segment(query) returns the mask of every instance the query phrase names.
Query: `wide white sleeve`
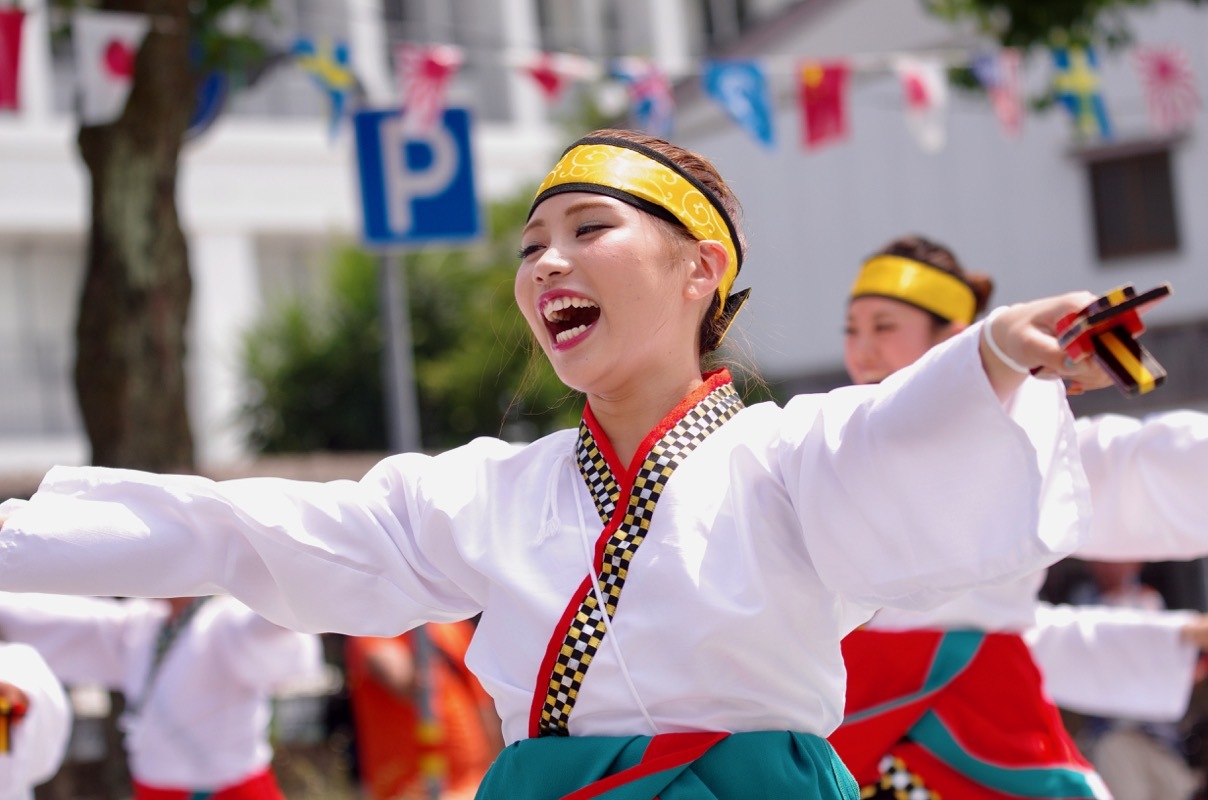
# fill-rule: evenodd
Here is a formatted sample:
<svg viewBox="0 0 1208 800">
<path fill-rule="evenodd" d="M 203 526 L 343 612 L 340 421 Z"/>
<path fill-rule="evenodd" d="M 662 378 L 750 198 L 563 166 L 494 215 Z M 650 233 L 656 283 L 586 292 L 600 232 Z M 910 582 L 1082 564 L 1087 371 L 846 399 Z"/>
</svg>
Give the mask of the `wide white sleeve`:
<svg viewBox="0 0 1208 800">
<path fill-rule="evenodd" d="M 1193 687 L 1198 648 L 1182 640 L 1179 632 L 1195 613 L 1184 611 L 1154 611 L 1098 606 L 1042 605 L 1038 605 L 1035 625 L 1024 634 L 1044 678 L 1045 687 L 1055 704 L 1079 713 L 1141 721 L 1163 722 L 1180 720 L 1186 712 Z"/>
<path fill-rule="evenodd" d="M 68 684 L 98 684 L 114 690 L 122 690 L 125 664 L 124 635 L 130 617 L 126 603 L 114 599 L 31 593 L 0 592 L 0 638 L 33 646 L 47 662 L 59 679 Z"/>
<path fill-rule="evenodd" d="M 0 755 L 0 798 L 28 797 L 27 790 L 45 782 L 56 774 L 65 755 L 72 722 L 70 705 L 60 683 L 36 650 L 24 644 L 0 644 L 0 679 L 21 688 L 29 698 L 28 712 L 14 728 L 11 752 Z"/>
<path fill-rule="evenodd" d="M 1082 558 L 1108 560 L 1180 560 L 1208 556 L 1208 414 L 1192 411 L 1175 411 L 1151 415 L 1141 419 L 1112 414 L 1078 420 L 1080 449 L 1091 491 L 1093 514 L 1090 537 L 1077 554 Z"/>
<path fill-rule="evenodd" d="M 360 481 L 320 483 L 261 478 L 217 482 L 200 477 L 97 468 L 54 468 L 28 503 L 11 505 L 0 538 L 0 589 L 71 594 L 166 597 L 230 593 L 275 623 L 297 630 L 391 636 L 425 621 L 462 619 L 480 611 L 485 590 L 481 576 L 466 566 L 447 506 L 474 500 L 477 451 L 469 445 L 436 458 L 409 453 L 384 460 Z"/>
<path fill-rule="evenodd" d="M 215 629 L 213 645 L 234 677 L 244 684 L 269 694 L 287 683 L 318 683 L 324 675 L 324 665 L 321 642 L 317 635 L 289 630 L 269 621 L 245 606 L 237 606 L 232 602 L 232 607 Z"/>
<path fill-rule="evenodd" d="M 1088 505 L 1071 414 L 1060 382 L 1028 378 L 1004 407 L 991 388 L 979 359 L 979 324 L 930 351 L 923 359 L 875 387 L 851 387 L 820 396 L 803 396 L 790 401 L 785 412 L 800 427 L 786 431 L 782 463 L 789 492 L 793 493 L 811 557 L 823 581 L 842 595 L 867 605 L 924 608 L 936 605 L 975 585 L 1017 578 L 1048 566 L 1074 549 L 1085 534 L 1084 518 Z"/>
</svg>

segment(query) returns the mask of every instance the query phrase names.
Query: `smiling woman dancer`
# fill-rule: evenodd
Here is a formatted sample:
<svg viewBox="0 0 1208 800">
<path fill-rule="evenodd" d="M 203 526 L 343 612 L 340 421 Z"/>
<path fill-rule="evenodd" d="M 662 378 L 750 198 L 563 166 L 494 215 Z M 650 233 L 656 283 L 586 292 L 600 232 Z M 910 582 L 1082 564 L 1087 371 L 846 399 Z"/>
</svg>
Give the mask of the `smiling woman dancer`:
<svg viewBox="0 0 1208 800">
<path fill-rule="evenodd" d="M 1006 581 L 985 584 L 931 609 L 886 608 L 842 641 L 848 676 L 845 721 L 829 739 L 862 786 L 861 798 L 978 798 L 985 800 L 1110 797 L 1107 786 L 1077 751 L 1049 694 L 1067 707 L 1090 713 L 1148 719 L 1178 719 L 1187 708 L 1199 647 L 1206 643 L 1203 617 L 1186 612 L 1141 612 L 1122 610 L 1038 606 L 1044 569 Z M 1112 559 L 1197 557 L 1208 551 L 1202 478 L 1208 461 L 1208 415 L 1172 411 L 1141 421 L 1113 415 L 1079 421 L 1080 443 L 1095 512 L 1090 534 L 1077 555 Z M 844 358 L 849 374 L 857 384 L 888 383 L 950 338 L 961 336 L 985 308 L 993 285 L 990 277 L 965 271 L 949 249 L 922 236 L 895 239 L 863 264 L 849 297 Z M 1055 665 L 1046 689 L 1036 662 Z M 1047 516 L 1060 507 L 1052 503 L 1042 510 L 1041 530 L 1054 522 Z"/>
<path fill-rule="evenodd" d="M 1053 320 L 1093 299 L 1085 292 L 1011 306 L 989 331 L 977 325 L 887 384 L 744 407 L 727 371 L 702 372 L 701 357 L 718 346 L 746 294 L 731 291 L 744 256 L 735 197 L 707 161 L 665 142 L 629 132 L 604 130 L 572 144 L 541 185 L 524 230 L 514 296 L 560 380 L 587 396 L 581 425 L 524 445 L 483 438 L 436 456 L 404 454 L 387 458 L 358 482 L 311 483 L 266 479 L 221 482 L 109 469 L 53 469 L 28 504 L 12 503 L 0 541 L 0 588 L 71 593 L 170 596 L 228 590 L 280 625 L 387 637 L 424 622 L 482 616 L 466 660 L 496 703 L 509 743 L 484 780 L 480 798 L 855 798 L 855 784 L 824 738 L 841 720 L 844 680 L 839 639 L 879 606 L 924 607 L 984 581 L 1033 572 L 1076 546 L 1083 531 L 1058 525 L 1036 535 L 1041 496 L 1075 503 L 1084 486 L 1061 384 L 1013 371 L 990 347 L 1025 366 L 1062 370 L 1078 385 L 1107 386 L 1107 376 L 1088 362 L 1068 367 L 1049 330 Z"/>
</svg>

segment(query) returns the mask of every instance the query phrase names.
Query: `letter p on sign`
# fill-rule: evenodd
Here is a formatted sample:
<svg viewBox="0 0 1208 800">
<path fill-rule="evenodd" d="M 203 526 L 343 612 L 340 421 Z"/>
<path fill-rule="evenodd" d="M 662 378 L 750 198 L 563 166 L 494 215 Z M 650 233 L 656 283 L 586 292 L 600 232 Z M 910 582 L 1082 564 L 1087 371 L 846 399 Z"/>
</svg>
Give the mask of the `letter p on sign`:
<svg viewBox="0 0 1208 800">
<path fill-rule="evenodd" d="M 432 131 L 423 134 L 406 130 L 399 110 L 370 110 L 356 113 L 353 119 L 355 134 L 362 203 L 363 239 L 368 246 L 402 246 L 438 243 L 462 243 L 478 238 L 481 229 L 473 173 L 470 117 L 465 109 L 447 109 Z"/>
</svg>

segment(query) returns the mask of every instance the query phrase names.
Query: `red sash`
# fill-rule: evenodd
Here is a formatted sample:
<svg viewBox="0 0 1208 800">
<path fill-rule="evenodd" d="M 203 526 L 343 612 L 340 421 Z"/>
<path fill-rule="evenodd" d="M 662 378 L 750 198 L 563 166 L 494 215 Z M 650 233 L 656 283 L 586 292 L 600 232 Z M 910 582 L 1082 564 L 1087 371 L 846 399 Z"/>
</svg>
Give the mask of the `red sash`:
<svg viewBox="0 0 1208 800">
<path fill-rule="evenodd" d="M 235 785 L 213 790 L 196 790 L 153 787 L 134 780 L 134 794 L 132 800 L 285 800 L 271 770 L 267 769 Z"/>
<path fill-rule="evenodd" d="M 848 693 L 844 724 L 828 739 L 862 787 L 878 783 L 883 758 L 896 756 L 927 788 L 945 798 L 1104 797 L 1101 781 L 1078 751 L 1062 723 L 1059 712 L 1044 692 L 1042 678 L 1023 639 L 1013 634 L 984 634 L 973 631 L 919 631 L 885 632 L 858 629 L 843 640 L 843 652 L 848 671 Z M 1015 791 L 1026 783 L 1028 795 Z"/>
<path fill-rule="evenodd" d="M 607 621 L 615 614 L 633 557 L 646 537 L 660 495 L 675 469 L 703 440 L 741 410 L 744 406 L 725 369 L 708 375 L 707 379 L 645 436 L 628 468 L 614 468 L 619 460 L 596 423 L 589 406 L 585 410 L 576 451 L 580 473 L 595 502 L 604 529 L 596 541 L 592 573 L 581 582 L 554 630 L 538 674 L 530 714 L 529 737 L 569 735 L 568 721 L 588 669 L 608 631 Z"/>
<path fill-rule="evenodd" d="M 651 739 L 639 764 L 604 778 L 564 796 L 561 800 L 589 800 L 602 797 L 608 793 L 660 772 L 671 774 L 688 766 L 701 757 L 716 744 L 730 734 L 723 732 L 702 732 L 698 733 L 673 733 L 657 735 Z"/>
</svg>

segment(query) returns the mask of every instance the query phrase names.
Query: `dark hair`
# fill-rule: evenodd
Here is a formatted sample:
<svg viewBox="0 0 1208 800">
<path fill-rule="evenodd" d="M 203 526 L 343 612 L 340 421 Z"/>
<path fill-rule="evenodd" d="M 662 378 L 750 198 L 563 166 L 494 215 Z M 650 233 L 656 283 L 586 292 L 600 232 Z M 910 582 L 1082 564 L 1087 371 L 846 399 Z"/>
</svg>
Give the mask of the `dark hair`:
<svg viewBox="0 0 1208 800">
<path fill-rule="evenodd" d="M 908 258 L 931 266 L 953 275 L 969 286 L 975 297 L 974 318 L 985 311 L 994 287 L 993 280 L 986 274 L 969 272 L 960 263 L 953 252 L 945 246 L 934 241 L 918 235 L 910 235 L 894 239 L 871 256 L 888 255 Z M 946 325 L 952 321 L 929 312 L 938 325 Z"/>
<path fill-rule="evenodd" d="M 654 151 L 673 163 L 675 167 L 702 185 L 709 191 L 724 210 L 732 223 L 738 252 L 746 252 L 746 239 L 741 227 L 741 206 L 737 198 L 713 165 L 701 155 L 687 150 L 662 139 L 636 131 L 623 129 L 601 129 L 589 133 L 586 137 L 606 137 L 634 143 Z M 700 355 L 704 355 L 717 349 L 732 319 L 724 314 L 719 317 L 718 310 L 724 299 L 715 294 L 702 322 L 700 330 Z M 679 221 L 667 223 L 678 234 L 694 240 L 694 236 Z"/>
</svg>

